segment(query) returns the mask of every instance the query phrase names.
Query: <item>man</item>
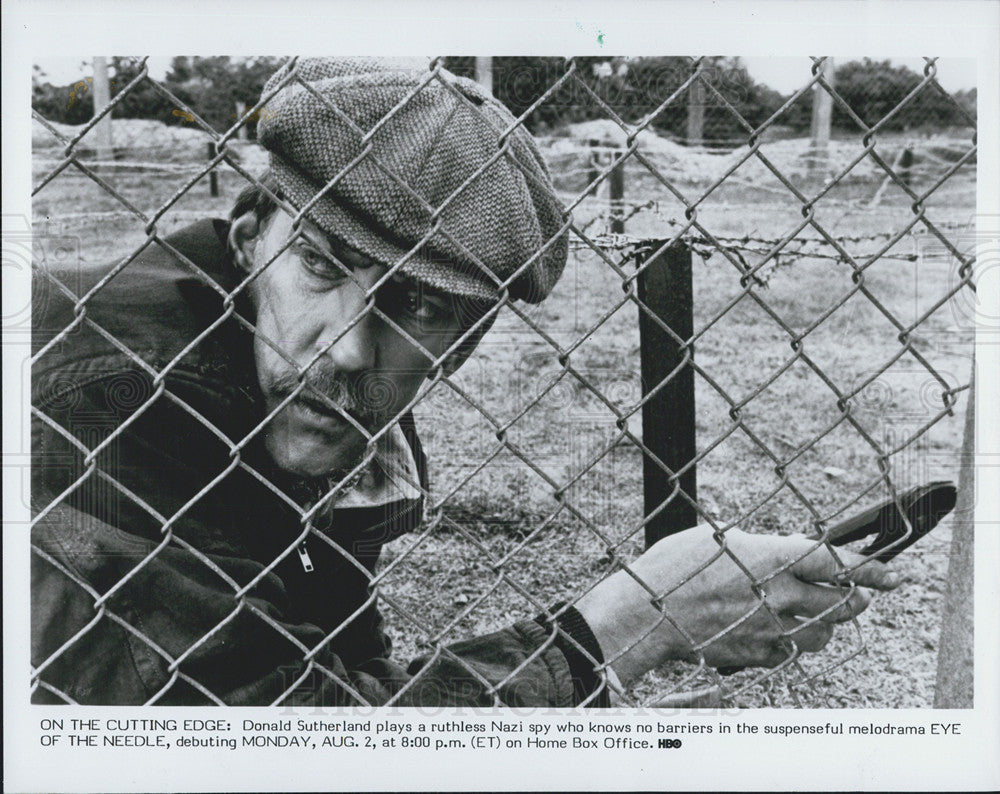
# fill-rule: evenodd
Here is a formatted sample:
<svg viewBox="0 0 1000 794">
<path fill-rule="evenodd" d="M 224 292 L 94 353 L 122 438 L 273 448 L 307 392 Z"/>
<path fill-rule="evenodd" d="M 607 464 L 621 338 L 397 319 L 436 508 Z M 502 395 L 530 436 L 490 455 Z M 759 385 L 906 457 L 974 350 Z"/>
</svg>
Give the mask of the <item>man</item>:
<svg viewBox="0 0 1000 794">
<path fill-rule="evenodd" d="M 404 669 L 393 662 L 370 583 L 382 545 L 421 523 L 427 465 L 409 412 L 425 386 L 459 367 L 507 300 L 541 301 L 557 281 L 566 260 L 566 220 L 534 142 L 501 105 L 473 83 L 445 74 L 445 83 L 377 61 L 310 59 L 279 71 L 263 90 L 270 103 L 257 133 L 270 155 L 270 173 L 238 199 L 230 221 L 201 221 L 100 272 L 88 274 L 78 292 L 54 285 L 35 315 L 33 390 L 32 664 L 36 702 L 226 704 L 606 705 L 610 685 L 626 684 L 668 659 L 703 659 L 712 666 L 777 665 L 795 652 L 820 650 L 840 623 L 866 608 L 869 589 L 896 586 L 887 569 L 841 551 L 842 564 L 806 538 L 747 536 L 734 528 L 718 540 L 707 526 L 674 535 L 578 598 L 491 634 L 448 645 Z M 765 609 L 734 558 L 764 582 Z M 857 586 L 833 588 L 847 565 Z"/>
</svg>

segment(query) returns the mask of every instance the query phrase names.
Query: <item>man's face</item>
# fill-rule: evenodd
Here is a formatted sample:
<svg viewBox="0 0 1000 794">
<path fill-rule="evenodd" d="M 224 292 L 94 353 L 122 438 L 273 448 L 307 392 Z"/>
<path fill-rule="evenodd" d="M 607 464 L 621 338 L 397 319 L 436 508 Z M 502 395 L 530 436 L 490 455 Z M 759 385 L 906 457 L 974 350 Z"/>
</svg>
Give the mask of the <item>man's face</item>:
<svg viewBox="0 0 1000 794">
<path fill-rule="evenodd" d="M 367 436 L 357 425 L 372 434 L 396 417 L 417 392 L 433 363 L 457 338 L 461 327 L 451 299 L 410 281 L 391 278 L 373 294 L 374 305 L 412 338 L 412 342 L 374 312 L 363 313 L 372 301 L 364 296 L 389 270 L 362 254 L 342 247 L 305 220 L 302 225 L 311 240 L 300 236 L 252 282 L 250 294 L 257 313 L 254 352 L 257 374 L 269 414 L 283 402 L 300 384 L 299 372 L 315 359 L 302 380 L 316 388 L 304 388 L 271 419 L 263 431 L 268 453 L 281 468 L 303 476 L 318 476 L 355 467 L 366 449 Z M 265 220 L 249 244 L 242 247 L 255 268 L 268 262 L 292 235 L 292 219 L 279 209 Z"/>
</svg>

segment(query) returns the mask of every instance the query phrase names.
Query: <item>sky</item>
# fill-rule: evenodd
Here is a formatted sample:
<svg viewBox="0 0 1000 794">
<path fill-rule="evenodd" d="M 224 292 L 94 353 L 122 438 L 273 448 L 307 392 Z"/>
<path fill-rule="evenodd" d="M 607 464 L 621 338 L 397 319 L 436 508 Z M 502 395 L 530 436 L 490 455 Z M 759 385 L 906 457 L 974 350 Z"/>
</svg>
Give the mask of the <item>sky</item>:
<svg viewBox="0 0 1000 794">
<path fill-rule="evenodd" d="M 767 85 L 783 94 L 787 94 L 802 86 L 808 79 L 811 72 L 811 60 L 807 57 L 774 56 L 770 57 L 746 57 L 742 59 L 749 73 L 756 81 Z M 971 58 L 941 58 L 937 60 L 938 80 L 944 89 L 950 92 L 974 87 L 976 83 L 976 61 Z M 56 85 L 69 85 L 88 75 L 89 71 L 82 68 L 81 63 L 88 58 L 84 56 L 40 59 L 37 63 L 46 74 L 45 80 Z M 152 56 L 148 62 L 150 76 L 156 79 L 163 78 L 169 68 L 171 56 Z M 924 63 L 922 58 L 913 57 L 889 58 L 896 65 L 904 65 L 919 73 L 923 73 Z"/>
</svg>

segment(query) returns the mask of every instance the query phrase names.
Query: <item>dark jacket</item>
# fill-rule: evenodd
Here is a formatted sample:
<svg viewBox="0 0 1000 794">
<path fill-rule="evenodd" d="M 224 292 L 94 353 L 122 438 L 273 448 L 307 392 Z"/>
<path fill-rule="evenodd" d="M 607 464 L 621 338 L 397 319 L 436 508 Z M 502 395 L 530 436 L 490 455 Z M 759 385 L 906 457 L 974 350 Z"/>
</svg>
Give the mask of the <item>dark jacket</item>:
<svg viewBox="0 0 1000 794">
<path fill-rule="evenodd" d="M 227 299 L 239 281 L 226 251 L 227 223 L 208 219 L 146 246 L 134 259 L 85 273 L 36 274 L 33 317 L 32 414 L 32 658 L 35 702 L 118 704 L 381 704 L 398 694 L 397 704 L 572 705 L 597 684 L 592 674 L 581 690 L 575 650 L 537 621 L 527 620 L 493 634 L 453 645 L 403 669 L 389 660 L 390 646 L 368 582 L 383 544 L 418 525 L 423 511 L 419 500 L 335 511 L 307 528 L 300 515 L 326 488 L 273 469 L 253 432 L 264 417 L 251 354 L 252 312 L 242 297 Z M 424 456 L 409 416 L 400 421 L 426 487 Z M 307 572 L 296 548 L 307 530 L 312 571 Z M 584 647 L 599 652 L 583 626 Z"/>
</svg>

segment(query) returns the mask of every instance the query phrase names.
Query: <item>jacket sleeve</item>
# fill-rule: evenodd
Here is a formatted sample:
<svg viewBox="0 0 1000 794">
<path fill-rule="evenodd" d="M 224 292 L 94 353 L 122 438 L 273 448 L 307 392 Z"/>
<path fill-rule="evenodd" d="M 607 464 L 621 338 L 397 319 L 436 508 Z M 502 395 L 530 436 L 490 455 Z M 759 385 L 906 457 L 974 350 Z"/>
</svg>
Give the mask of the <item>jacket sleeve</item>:
<svg viewBox="0 0 1000 794">
<path fill-rule="evenodd" d="M 319 705 L 332 706 L 353 704 L 571 706 L 575 701 L 569 663 L 548 632 L 536 621 L 523 621 L 495 633 L 457 643 L 411 665 L 409 673 L 386 658 L 373 658 L 347 670 L 318 626 L 286 622 L 281 606 L 282 582 L 269 572 L 246 594 L 237 585 L 256 578 L 264 568 L 247 560 L 210 558 L 168 540 L 159 544 L 133 536 L 68 506 L 61 505 L 44 514 L 32 531 L 32 657 L 35 703 L 140 704 Z"/>
</svg>

